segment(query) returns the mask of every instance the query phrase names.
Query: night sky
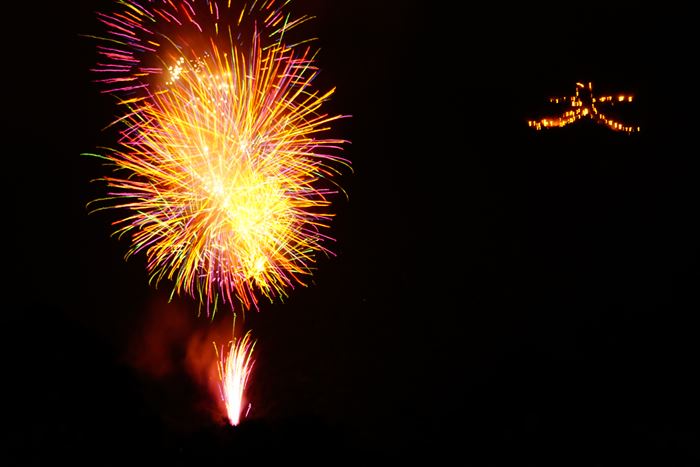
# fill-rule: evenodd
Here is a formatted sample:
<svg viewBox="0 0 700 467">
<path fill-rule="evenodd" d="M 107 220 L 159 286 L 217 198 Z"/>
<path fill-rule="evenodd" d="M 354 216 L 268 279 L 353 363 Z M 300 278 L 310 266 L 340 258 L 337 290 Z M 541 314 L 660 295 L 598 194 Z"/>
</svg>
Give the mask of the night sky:
<svg viewBox="0 0 700 467">
<path fill-rule="evenodd" d="M 251 415 L 239 428 L 226 427 L 209 390 L 193 372 L 194 361 L 215 359 L 211 338 L 222 339 L 231 328 L 231 313 L 223 309 L 212 319 L 197 315 L 197 303 L 185 296 L 168 303 L 169 283 L 149 287 L 143 255 L 124 260 L 129 241 L 111 237 L 110 214 L 88 214 L 87 202 L 103 194 L 102 185 L 90 181 L 107 173 L 97 160 L 79 155 L 115 143 L 106 126 L 116 115 L 115 103 L 93 84 L 94 42 L 81 36 L 102 31 L 93 14 L 109 1 L 22 3 L 4 9 L 3 108 L 5 283 L 3 323 L 5 453 L 19 465 L 60 460 L 92 465 L 145 459 L 158 465 L 270 460 L 321 461 L 424 460 L 436 463 L 455 455 L 461 464 L 553 462 L 561 465 L 700 464 L 698 307 L 699 169 L 696 135 L 697 77 L 689 71 L 698 54 L 691 44 L 690 12 L 668 6 L 643 7 L 634 2 L 590 2 L 552 9 L 529 4 L 454 8 L 443 2 L 347 0 L 295 0 L 288 8 L 317 18 L 305 27 L 320 45 L 318 88 L 338 87 L 326 110 L 353 116 L 334 125 L 332 136 L 350 140 L 344 151 L 354 168 L 339 179 L 350 197 L 334 199 L 333 257 L 322 258 L 310 287 L 292 290 L 285 302 L 265 303 L 244 318 L 258 342 L 255 367 L 248 393 L 252 403 Z M 535 132 L 525 122 L 543 115 L 550 95 L 573 95 L 575 83 L 592 81 L 596 92 L 636 96 L 620 116 L 643 129 L 637 134 L 616 133 L 587 121 L 561 129 Z"/>
</svg>

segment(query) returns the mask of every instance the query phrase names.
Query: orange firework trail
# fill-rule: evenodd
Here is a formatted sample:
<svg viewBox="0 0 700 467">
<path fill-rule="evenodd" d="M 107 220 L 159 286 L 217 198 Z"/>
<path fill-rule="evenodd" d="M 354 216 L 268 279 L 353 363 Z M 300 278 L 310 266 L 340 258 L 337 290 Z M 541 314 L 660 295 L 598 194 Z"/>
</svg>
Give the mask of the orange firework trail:
<svg viewBox="0 0 700 467">
<path fill-rule="evenodd" d="M 157 91 L 152 84 L 143 97 L 138 97 L 146 85 L 130 88 L 137 96 L 121 100 L 129 111 L 115 123 L 122 126 L 119 147 L 102 156 L 113 166 L 115 175 L 103 177 L 109 188 L 108 197 L 99 200 L 96 210 L 117 208 L 126 215 L 114 222 L 116 236 L 129 236 L 132 242 L 126 257 L 145 251 L 150 281 L 156 285 L 165 278 L 174 284 L 172 293 L 187 293 L 215 313 L 219 302 L 257 308 L 260 295 L 270 300 L 288 295 L 286 290 L 306 283 L 318 253 L 333 254 L 324 244 L 332 238 L 323 233 L 333 216 L 329 209 L 331 196 L 343 190 L 332 179 L 351 164 L 335 154 L 346 140 L 317 137 L 342 115 L 331 116 L 320 109 L 335 91 L 318 92 L 312 82 L 318 71 L 314 65 L 314 52 L 307 46 L 287 46 L 278 40 L 264 46 L 264 36 L 254 28 L 246 49 L 231 34 L 223 48 L 216 42 L 222 38 L 215 34 L 189 58 L 181 54 L 161 77 Z M 263 24 L 277 28 L 275 34 L 281 40 L 288 17 L 270 13 L 273 20 Z M 153 78 L 140 68 L 129 78 L 122 77 L 130 83 Z M 146 11 L 132 2 L 124 2 L 135 11 Z"/>
<path fill-rule="evenodd" d="M 229 341 L 227 349 L 222 348 L 220 354 L 215 342 L 214 346 L 217 354 L 217 365 L 219 377 L 221 396 L 225 404 L 228 419 L 231 425 L 235 426 L 239 424 L 242 416 L 246 416 L 251 407 L 249 403 L 244 415 L 243 411 L 245 404 L 244 393 L 254 365 L 253 354 L 256 342 L 251 340 L 251 333 L 249 330 L 242 338 L 238 339 L 234 336 L 233 340 Z"/>
</svg>

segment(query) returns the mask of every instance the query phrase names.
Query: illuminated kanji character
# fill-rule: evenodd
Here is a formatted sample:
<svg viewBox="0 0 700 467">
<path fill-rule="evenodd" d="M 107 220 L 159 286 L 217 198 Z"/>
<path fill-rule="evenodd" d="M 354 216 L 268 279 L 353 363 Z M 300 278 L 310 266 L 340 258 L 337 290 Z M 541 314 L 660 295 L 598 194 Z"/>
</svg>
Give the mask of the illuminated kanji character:
<svg viewBox="0 0 700 467">
<path fill-rule="evenodd" d="M 561 103 L 563 104 L 568 103 L 571 107 L 560 115 L 553 117 L 546 117 L 539 120 L 528 120 L 528 126 L 540 130 L 544 128 L 548 128 L 563 127 L 569 124 L 574 123 L 582 118 L 589 118 L 598 123 L 602 124 L 615 131 L 622 131 L 628 133 L 637 132 L 641 128 L 626 125 L 609 118 L 598 109 L 601 104 L 608 105 L 614 105 L 615 103 L 632 102 L 633 97 L 625 95 L 611 96 L 593 96 L 592 83 L 588 82 L 585 86 L 583 83 L 577 82 L 574 96 L 558 97 L 549 98 L 549 102 L 557 104 Z"/>
</svg>

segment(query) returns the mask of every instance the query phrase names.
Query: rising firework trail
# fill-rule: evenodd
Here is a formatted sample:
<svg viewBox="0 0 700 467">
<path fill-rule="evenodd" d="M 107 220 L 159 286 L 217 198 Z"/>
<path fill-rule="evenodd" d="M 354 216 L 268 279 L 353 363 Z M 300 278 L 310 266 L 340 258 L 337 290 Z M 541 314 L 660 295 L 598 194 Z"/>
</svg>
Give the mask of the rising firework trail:
<svg viewBox="0 0 700 467">
<path fill-rule="evenodd" d="M 249 402 L 246 408 L 245 391 L 254 365 L 253 354 L 256 342 L 251 340 L 251 331 L 249 331 L 241 338 L 233 337 L 226 347 L 219 350 L 215 342 L 214 345 L 217 356 L 217 364 L 221 397 L 225 405 L 229 423 L 234 426 L 238 425 L 243 417 L 247 416 L 251 406 Z"/>
<path fill-rule="evenodd" d="M 126 257 L 145 252 L 150 280 L 156 286 L 165 278 L 173 284 L 172 294 L 188 294 L 206 306 L 207 314 L 215 313 L 220 302 L 245 309 L 258 308 L 259 298 L 284 298 L 293 287 L 307 284 L 318 254 L 332 255 L 326 244 L 333 239 L 325 233 L 332 219 L 331 198 L 343 190 L 333 179 L 351 164 L 337 154 L 346 140 L 319 137 L 342 115 L 330 115 L 321 110 L 335 90 L 319 91 L 312 85 L 318 71 L 314 64 L 315 52 L 306 44 L 286 45 L 282 40 L 288 30 L 305 19 L 293 21 L 272 8 L 274 1 L 262 2 L 260 7 L 267 15 L 260 25 L 254 23 L 249 36 L 236 29 L 246 11 L 258 11 L 244 7 L 233 25 L 224 26 L 215 2 L 207 2 L 209 14 L 199 15 L 205 20 L 217 19 L 209 29 L 193 19 L 192 2 L 148 2 L 150 10 L 131 2 L 121 2 L 130 8 L 122 15 L 105 16 L 103 20 L 129 39 L 105 56 L 114 61 L 96 70 L 114 76 L 101 80 L 106 84 L 122 83 L 121 87 L 110 88 L 127 110 L 114 124 L 121 130 L 118 147 L 100 156 L 114 168 L 113 175 L 101 178 L 108 186 L 108 196 L 93 202 L 94 210 L 117 209 L 123 215 L 114 222 L 115 234 L 132 240 Z M 177 47 L 156 46 L 154 31 L 165 16 L 159 7 L 176 5 L 192 21 L 166 22 L 175 32 L 161 40 Z M 180 55 L 157 56 L 172 65 L 165 68 L 144 67 L 148 53 L 156 54 L 175 49 Z M 189 30 L 194 29 L 211 32 L 211 37 Z M 147 39 L 134 40 L 148 30 Z"/>
</svg>

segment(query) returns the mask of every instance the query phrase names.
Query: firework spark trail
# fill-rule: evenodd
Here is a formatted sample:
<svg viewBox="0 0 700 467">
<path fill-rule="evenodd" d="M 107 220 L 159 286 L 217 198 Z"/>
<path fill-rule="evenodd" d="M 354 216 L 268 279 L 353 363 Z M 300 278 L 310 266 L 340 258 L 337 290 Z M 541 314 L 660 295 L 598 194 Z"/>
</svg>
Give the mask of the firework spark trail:
<svg viewBox="0 0 700 467">
<path fill-rule="evenodd" d="M 220 384 L 221 397 L 225 404 L 228 419 L 231 425 L 235 426 L 239 424 L 242 416 L 246 416 L 250 408 L 250 403 L 245 414 L 242 413 L 245 405 L 245 391 L 254 365 L 253 354 L 256 342 L 251 340 L 251 331 L 247 331 L 242 338 L 233 337 L 224 350 L 223 345 L 220 352 L 215 342 L 214 345 L 217 356 L 217 366 Z"/>
<path fill-rule="evenodd" d="M 335 90 L 319 93 L 311 84 L 317 73 L 311 48 L 289 47 L 277 42 L 264 48 L 262 34 L 254 31 L 247 50 L 230 43 L 221 50 L 214 39 L 193 59 L 180 58 L 160 90 L 126 105 L 130 111 L 117 122 L 122 128 L 119 148 L 102 157 L 114 166 L 115 176 L 104 177 L 110 191 L 95 210 L 118 208 L 129 213 L 115 223 L 117 236 L 131 235 L 131 245 L 127 257 L 145 250 L 150 280 L 157 285 L 164 278 L 174 283 L 172 293 L 187 293 L 215 313 L 219 302 L 258 308 L 258 297 L 285 297 L 289 288 L 304 284 L 311 272 L 317 253 L 332 254 L 323 244 L 332 239 L 323 233 L 334 214 L 329 212 L 330 196 L 341 190 L 332 179 L 351 163 L 333 153 L 346 141 L 338 139 L 316 139 L 317 134 L 329 130 L 331 123 L 344 116 L 329 116 L 320 110 Z"/>
<path fill-rule="evenodd" d="M 103 87 L 103 92 L 119 96 L 122 103 L 132 103 L 146 98 L 149 90 L 163 81 L 163 75 L 177 75 L 183 59 L 196 60 L 202 47 L 206 47 L 211 38 L 216 42 L 228 41 L 235 46 L 247 48 L 253 31 L 260 31 L 267 43 L 281 45 L 291 30 L 313 18 L 308 16 L 293 18 L 282 9 L 291 1 L 263 0 L 242 1 L 188 0 L 116 0 L 115 11 L 97 13 L 97 18 L 104 28 L 105 34 L 88 36 L 98 41 L 98 61 L 92 70 L 98 77 L 95 81 Z M 307 38 L 284 47 L 293 47 L 315 40 Z"/>
</svg>

